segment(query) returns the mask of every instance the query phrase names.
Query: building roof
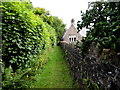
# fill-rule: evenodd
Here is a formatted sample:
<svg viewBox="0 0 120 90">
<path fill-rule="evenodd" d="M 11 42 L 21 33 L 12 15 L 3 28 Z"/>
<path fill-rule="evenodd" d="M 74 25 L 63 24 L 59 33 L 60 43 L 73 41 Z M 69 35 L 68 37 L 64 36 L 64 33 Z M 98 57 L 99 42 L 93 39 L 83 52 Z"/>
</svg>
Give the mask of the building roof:
<svg viewBox="0 0 120 90">
<path fill-rule="evenodd" d="M 65 34 L 64 32 L 63 39 L 66 35 L 70 34 L 68 35 L 72 35 L 79 34 L 80 35 L 79 38 L 80 40 L 80 36 L 82 39 L 82 35 L 81 37 L 80 33 L 78 33 L 76 28 L 75 28 L 74 24 L 71 24 L 70 28 L 68 29 L 66 29 Z"/>
</svg>

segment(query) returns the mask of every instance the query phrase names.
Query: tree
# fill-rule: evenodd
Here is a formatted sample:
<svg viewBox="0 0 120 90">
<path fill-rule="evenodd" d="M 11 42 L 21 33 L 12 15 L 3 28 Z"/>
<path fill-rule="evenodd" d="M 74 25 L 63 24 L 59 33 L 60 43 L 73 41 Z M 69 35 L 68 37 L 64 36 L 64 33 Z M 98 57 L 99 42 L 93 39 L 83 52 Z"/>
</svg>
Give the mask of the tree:
<svg viewBox="0 0 120 90">
<path fill-rule="evenodd" d="M 57 17 L 50 15 L 49 11 L 47 11 L 43 8 L 38 8 L 40 7 L 36 8 L 35 9 L 34 13 L 37 15 L 39 15 L 39 17 L 43 19 L 43 21 L 47 23 L 54 28 L 57 34 L 57 38 L 58 40 L 57 41 L 59 42 L 64 32 L 65 24 L 63 24 L 62 20 Z"/>
<path fill-rule="evenodd" d="M 43 15 L 50 15 L 49 11 L 47 11 L 43 8 L 42 8 L 36 7 L 38 8 L 34 8 L 34 13 L 40 16 Z"/>
<path fill-rule="evenodd" d="M 118 52 L 119 50 L 118 49 L 120 46 L 120 22 L 119 24 L 120 20 L 120 2 L 93 2 L 90 4 L 91 6 L 87 11 L 86 9 L 86 13 L 83 13 L 82 11 L 82 22 L 78 21 L 78 30 L 82 29 L 84 27 L 88 28 L 89 30 L 87 34 L 87 38 L 86 36 L 82 41 L 83 41 L 83 51 L 87 50 L 87 48 L 90 44 L 91 42 L 95 42 L 100 44 L 101 51 L 104 48 L 109 48 Z"/>
</svg>

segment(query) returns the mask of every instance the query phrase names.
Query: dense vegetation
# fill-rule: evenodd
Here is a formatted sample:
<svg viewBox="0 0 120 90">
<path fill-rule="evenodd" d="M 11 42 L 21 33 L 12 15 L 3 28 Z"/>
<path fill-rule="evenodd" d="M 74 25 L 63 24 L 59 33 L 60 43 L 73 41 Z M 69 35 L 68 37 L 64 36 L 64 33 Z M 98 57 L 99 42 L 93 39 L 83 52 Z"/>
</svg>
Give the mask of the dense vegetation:
<svg viewBox="0 0 120 90">
<path fill-rule="evenodd" d="M 112 50 L 118 52 L 120 51 L 120 49 L 118 49 L 120 46 L 120 2 L 91 2 L 90 4 L 90 8 L 88 10 L 87 9 L 85 13 L 81 12 L 82 14 L 82 22 L 78 21 L 78 29 L 80 32 L 80 29 L 84 28 L 84 27 L 90 30 L 88 31 L 87 32 L 87 37 L 83 38 L 82 43 L 83 41 L 83 45 L 81 47 L 83 52 L 84 52 L 89 49 L 88 48 L 91 43 L 92 42 L 96 42 L 101 52 L 103 48 L 111 49 Z"/>
<path fill-rule="evenodd" d="M 44 56 L 45 53 L 48 53 L 50 48 L 55 46 L 58 41 L 62 35 L 64 30 L 65 25 L 62 22 L 59 18 L 52 16 L 44 9 L 40 8 L 33 8 L 32 4 L 29 2 L 3 2 L 1 8 L 2 6 L 2 42 L 3 70 L 3 88 L 23 88 L 28 87 L 30 86 L 24 83 L 25 81 L 23 78 L 25 77 L 30 78 L 30 76 L 35 74 L 35 72 L 37 69 L 43 67 L 41 66 L 47 62 L 47 60 L 43 60 L 48 56 Z"/>
<path fill-rule="evenodd" d="M 87 57 L 86 52 L 89 52 L 91 48 L 91 44 L 92 46 L 94 41 L 94 44 L 93 49 L 99 48 L 98 49 L 99 54 L 97 58 L 101 62 L 101 60 L 105 61 L 103 62 L 102 61 L 101 65 L 104 64 L 105 66 L 109 65 L 108 66 L 110 67 L 110 63 L 112 65 L 110 60 L 112 60 L 111 56 L 117 56 L 120 51 L 119 46 L 120 48 L 120 2 L 92 2 L 88 4 L 90 5 L 89 6 L 88 10 L 85 11 L 87 12 L 82 12 L 81 10 L 82 21 L 78 21 L 77 26 L 78 31 L 79 31 L 83 28 L 84 28 L 88 29 L 87 34 L 87 36 L 82 39 L 82 43 L 81 45 L 77 45 L 80 49 L 81 55 Z M 108 56 L 103 52 L 105 49 L 108 50 L 106 49 L 110 50 L 110 53 L 106 53 L 108 54 Z M 118 63 L 120 62 L 116 60 L 118 59 L 113 57 L 114 59 L 114 63 Z M 95 53 L 90 54 L 89 58 L 91 56 L 95 58 L 96 58 L 93 54 Z M 100 55 L 103 55 L 102 60 L 101 58 Z M 99 75 L 96 77 L 98 78 L 101 76 Z M 91 59 L 86 59 L 91 62 L 93 62 L 89 60 Z M 111 71 L 113 70 L 114 72 L 114 69 L 110 69 Z M 109 88 L 114 87 L 114 88 L 116 87 L 112 86 Z M 88 77 L 84 79 L 89 79 Z M 102 71 L 100 74 L 102 75 Z M 89 67 L 93 68 L 92 67 L 92 66 Z M 102 69 L 102 67 L 99 68 Z M 104 72 L 103 76 L 105 74 Z M 95 51 L 90 51 L 93 52 Z M 99 66 L 98 62 L 97 63 Z M 109 64 L 107 63 L 110 62 Z M 107 69 L 108 67 L 105 68 Z M 120 80 L 115 80 L 118 81 Z M 93 78 L 92 80 L 94 80 Z M 90 84 L 89 85 L 90 87 Z M 116 85 L 117 87 L 117 84 Z"/>
<path fill-rule="evenodd" d="M 62 24 L 62 20 L 60 19 L 58 19 L 58 17 L 53 16 L 55 17 L 51 16 L 50 15 L 49 11 L 45 11 L 45 10 L 46 9 L 37 7 L 36 9 L 35 7 L 35 14 L 40 16 L 44 22 L 48 23 L 48 24 L 54 28 L 57 34 L 56 33 L 57 37 L 57 41 L 59 42 L 59 40 L 60 40 L 62 35 L 63 35 L 65 24 Z M 41 12 L 42 12 L 42 13 L 41 14 Z"/>
</svg>

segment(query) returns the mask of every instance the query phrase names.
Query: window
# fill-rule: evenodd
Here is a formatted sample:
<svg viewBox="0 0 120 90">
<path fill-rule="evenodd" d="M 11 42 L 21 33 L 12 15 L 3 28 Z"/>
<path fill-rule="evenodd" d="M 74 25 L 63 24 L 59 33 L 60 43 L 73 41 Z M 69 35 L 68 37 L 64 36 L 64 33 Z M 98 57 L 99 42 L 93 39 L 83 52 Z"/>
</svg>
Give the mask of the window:
<svg viewBox="0 0 120 90">
<path fill-rule="evenodd" d="M 69 41 L 72 42 L 76 41 L 76 36 L 74 35 L 69 35 Z"/>
<path fill-rule="evenodd" d="M 71 42 L 71 38 L 69 38 L 70 43 Z"/>
<path fill-rule="evenodd" d="M 72 40 L 73 42 L 73 37 Z"/>
<path fill-rule="evenodd" d="M 74 41 L 76 41 L 76 37 L 74 37 Z"/>
</svg>

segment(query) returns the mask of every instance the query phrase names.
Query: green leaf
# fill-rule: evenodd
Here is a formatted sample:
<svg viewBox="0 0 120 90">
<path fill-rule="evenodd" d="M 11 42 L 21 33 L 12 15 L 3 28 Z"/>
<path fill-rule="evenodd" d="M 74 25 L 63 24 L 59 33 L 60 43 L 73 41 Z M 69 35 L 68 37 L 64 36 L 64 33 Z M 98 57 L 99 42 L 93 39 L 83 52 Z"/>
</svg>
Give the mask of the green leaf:
<svg viewBox="0 0 120 90">
<path fill-rule="evenodd" d="M 110 38 L 108 37 L 104 37 L 102 38 L 108 40 Z"/>
<path fill-rule="evenodd" d="M 15 39 L 11 41 L 13 42 L 13 43 L 17 41 Z"/>
<path fill-rule="evenodd" d="M 112 30 L 113 32 L 117 30 L 118 29 L 114 29 Z"/>
</svg>

